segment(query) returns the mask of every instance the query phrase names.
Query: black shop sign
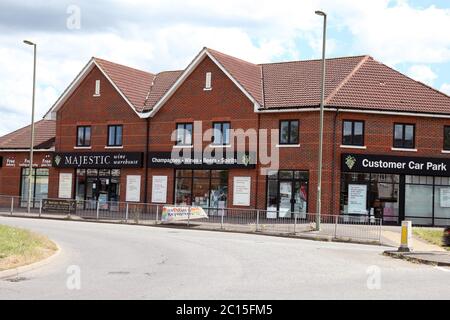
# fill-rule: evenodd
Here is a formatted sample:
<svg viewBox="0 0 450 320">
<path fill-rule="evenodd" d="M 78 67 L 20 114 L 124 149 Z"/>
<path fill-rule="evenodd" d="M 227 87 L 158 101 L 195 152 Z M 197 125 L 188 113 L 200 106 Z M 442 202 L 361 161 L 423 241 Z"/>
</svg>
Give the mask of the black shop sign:
<svg viewBox="0 0 450 320">
<path fill-rule="evenodd" d="M 344 172 L 351 172 L 399 174 L 418 175 L 441 176 L 450 176 L 450 159 L 446 158 L 411 157 L 380 155 L 350 154 L 346 153 L 341 155 L 341 170 Z"/>
<path fill-rule="evenodd" d="M 75 212 L 76 208 L 76 200 L 71 200 L 51 199 L 43 199 L 42 202 L 42 210 L 45 212 L 55 212 L 68 213 Z"/>
<path fill-rule="evenodd" d="M 95 169 L 108 168 L 141 168 L 143 163 L 143 153 L 139 152 L 101 152 L 97 153 L 55 153 L 52 161 L 53 167 L 62 168 L 91 168 Z"/>
<path fill-rule="evenodd" d="M 230 169 L 234 168 L 249 169 L 254 169 L 256 166 L 256 153 L 242 152 L 235 152 L 231 153 L 223 152 L 219 152 L 208 154 L 200 152 L 190 152 L 180 153 L 176 151 L 173 155 L 172 152 L 149 152 L 148 159 L 148 166 L 152 168 L 167 168 L 190 169 Z"/>
</svg>

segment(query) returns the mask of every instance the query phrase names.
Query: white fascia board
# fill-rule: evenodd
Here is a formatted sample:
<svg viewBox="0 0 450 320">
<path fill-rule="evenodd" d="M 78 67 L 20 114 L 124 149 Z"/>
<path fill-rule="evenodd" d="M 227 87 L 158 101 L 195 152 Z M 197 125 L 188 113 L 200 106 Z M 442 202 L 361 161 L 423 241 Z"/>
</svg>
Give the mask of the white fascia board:
<svg viewBox="0 0 450 320">
<path fill-rule="evenodd" d="M 204 59 L 204 58 L 209 57 L 234 84 L 245 94 L 248 99 L 253 102 L 255 106 L 255 110 L 261 107 L 258 102 L 242 87 L 240 83 L 236 81 L 228 71 L 208 52 L 207 48 L 204 48 L 194 59 L 189 65 L 178 79 L 172 86 L 155 105 L 151 111 L 144 113 L 142 113 L 142 117 L 153 117 L 158 111 L 168 100 L 195 69 Z"/>
</svg>

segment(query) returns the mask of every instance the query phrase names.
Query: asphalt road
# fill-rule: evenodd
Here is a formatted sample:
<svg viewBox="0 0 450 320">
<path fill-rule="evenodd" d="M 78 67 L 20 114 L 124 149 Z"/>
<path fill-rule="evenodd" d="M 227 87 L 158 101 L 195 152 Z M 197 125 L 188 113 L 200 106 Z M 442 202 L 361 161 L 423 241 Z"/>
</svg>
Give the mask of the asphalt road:
<svg viewBox="0 0 450 320">
<path fill-rule="evenodd" d="M 61 247 L 61 252 L 49 265 L 21 274 L 18 279 L 0 279 L 0 299 L 306 299 L 450 299 L 450 269 L 415 264 L 382 256 L 383 247 L 338 243 L 331 243 L 253 235 L 135 226 L 0 217 L 0 224 L 23 227 L 47 235 Z"/>
</svg>

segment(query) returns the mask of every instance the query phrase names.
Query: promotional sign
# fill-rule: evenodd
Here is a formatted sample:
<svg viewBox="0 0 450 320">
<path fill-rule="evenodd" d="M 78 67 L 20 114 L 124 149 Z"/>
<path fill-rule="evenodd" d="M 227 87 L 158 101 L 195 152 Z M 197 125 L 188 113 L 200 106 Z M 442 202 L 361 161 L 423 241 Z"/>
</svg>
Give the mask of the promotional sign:
<svg viewBox="0 0 450 320">
<path fill-rule="evenodd" d="M 70 173 L 60 173 L 59 178 L 59 188 L 58 197 L 61 198 L 66 199 L 70 199 L 72 196 L 72 174 Z"/>
<path fill-rule="evenodd" d="M 449 208 L 450 206 L 450 188 L 443 188 L 443 186 L 440 190 L 440 207 L 445 208 Z"/>
<path fill-rule="evenodd" d="M 367 185 L 363 184 L 348 184 L 348 213 L 353 214 L 367 214 Z"/>
<path fill-rule="evenodd" d="M 233 188 L 233 205 L 238 206 L 250 206 L 250 202 L 251 182 L 251 177 L 234 177 Z"/>
<path fill-rule="evenodd" d="M 204 208 L 198 207 L 173 206 L 164 206 L 162 212 L 162 216 L 161 218 L 162 222 L 171 222 L 187 220 L 209 218 L 203 209 Z"/>
<path fill-rule="evenodd" d="M 90 153 L 56 153 L 53 158 L 53 167 L 62 168 L 135 168 L 141 168 L 143 163 L 142 161 L 143 153 L 139 152 L 104 152 L 94 153 L 88 152 Z"/>
<path fill-rule="evenodd" d="M 141 186 L 141 176 L 139 175 L 127 175 L 126 190 L 126 201 L 129 202 L 139 202 L 140 200 Z"/>
<path fill-rule="evenodd" d="M 397 174 L 420 175 L 450 176 L 450 158 L 436 158 L 414 157 L 406 157 L 382 155 L 347 154 L 342 154 L 341 163 L 341 168 L 343 172 L 363 172 L 382 173 Z"/>
<path fill-rule="evenodd" d="M 176 154 L 174 157 L 171 152 L 149 152 L 148 161 L 148 166 L 155 168 L 168 168 L 191 169 L 217 169 L 240 168 L 252 169 L 256 167 L 256 153 L 241 152 L 237 152 L 230 154 L 219 152 L 209 155 L 202 153 L 186 152 L 186 154 Z"/>
<path fill-rule="evenodd" d="M 59 200 L 43 199 L 42 202 L 42 209 L 43 211 L 52 212 L 57 212 L 68 213 L 75 212 L 76 206 L 76 201 L 74 200 Z"/>
<path fill-rule="evenodd" d="M 166 203 L 167 201 L 167 185 L 168 177 L 166 176 L 153 176 L 152 181 L 152 202 L 155 203 Z"/>
</svg>

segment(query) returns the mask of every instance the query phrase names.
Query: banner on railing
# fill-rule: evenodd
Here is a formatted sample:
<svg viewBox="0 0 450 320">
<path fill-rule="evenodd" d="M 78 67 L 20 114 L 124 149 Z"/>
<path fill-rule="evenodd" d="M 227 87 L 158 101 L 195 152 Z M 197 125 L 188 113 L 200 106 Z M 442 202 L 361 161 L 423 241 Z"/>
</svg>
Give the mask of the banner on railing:
<svg viewBox="0 0 450 320">
<path fill-rule="evenodd" d="M 162 215 L 161 220 L 164 222 L 168 222 L 188 220 L 208 218 L 208 216 L 203 209 L 204 208 L 198 207 L 176 206 L 164 206 L 162 211 Z"/>
</svg>

